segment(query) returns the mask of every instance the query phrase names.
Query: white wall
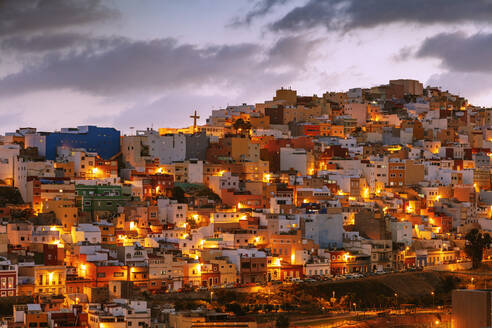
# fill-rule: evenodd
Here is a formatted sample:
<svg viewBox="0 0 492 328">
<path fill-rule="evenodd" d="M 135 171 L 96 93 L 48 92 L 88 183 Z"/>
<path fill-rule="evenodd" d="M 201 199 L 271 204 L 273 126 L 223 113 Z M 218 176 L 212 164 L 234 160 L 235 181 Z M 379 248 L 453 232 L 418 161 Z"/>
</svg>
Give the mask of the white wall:
<svg viewBox="0 0 492 328">
<path fill-rule="evenodd" d="M 303 149 L 286 148 L 282 147 L 280 150 L 280 168 L 282 171 L 286 171 L 290 169 L 294 169 L 298 171 L 302 175 L 306 175 L 307 171 L 307 152 Z"/>
</svg>

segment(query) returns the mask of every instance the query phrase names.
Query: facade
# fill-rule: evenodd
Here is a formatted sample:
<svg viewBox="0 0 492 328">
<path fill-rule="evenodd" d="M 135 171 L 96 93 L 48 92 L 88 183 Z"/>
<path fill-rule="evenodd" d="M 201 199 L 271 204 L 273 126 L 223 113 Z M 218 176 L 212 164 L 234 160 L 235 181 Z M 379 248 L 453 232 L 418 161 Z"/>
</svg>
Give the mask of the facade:
<svg viewBox="0 0 492 328">
<path fill-rule="evenodd" d="M 18 278 L 18 270 L 16 265 L 12 265 L 7 259 L 0 257 L 0 297 L 18 296 L 17 290 Z"/>
<path fill-rule="evenodd" d="M 118 207 L 123 205 L 128 201 L 130 197 L 124 194 L 122 186 L 116 185 L 76 185 L 75 188 L 76 197 L 78 206 L 85 212 L 93 214 L 94 213 L 105 212 L 116 213 Z"/>
<path fill-rule="evenodd" d="M 37 147 L 39 154 L 49 160 L 55 160 L 57 155 L 57 147 L 82 148 L 89 152 L 96 152 L 105 160 L 109 159 L 120 151 L 120 132 L 113 128 L 104 128 L 93 126 L 80 126 L 76 128 L 65 128 L 58 132 L 39 132 L 35 134 L 26 135 L 25 140 L 27 147 Z"/>
</svg>

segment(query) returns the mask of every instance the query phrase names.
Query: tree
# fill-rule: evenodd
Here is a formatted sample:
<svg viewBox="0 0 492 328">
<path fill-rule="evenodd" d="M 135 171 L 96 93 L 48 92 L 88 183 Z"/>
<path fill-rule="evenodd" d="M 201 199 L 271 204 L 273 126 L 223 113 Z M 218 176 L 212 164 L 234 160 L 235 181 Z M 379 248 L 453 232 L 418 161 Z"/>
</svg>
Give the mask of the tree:
<svg viewBox="0 0 492 328">
<path fill-rule="evenodd" d="M 489 248 L 492 241 L 491 236 L 487 233 L 480 233 L 478 229 L 473 229 L 467 233 L 465 237 L 466 241 L 465 251 L 468 256 L 472 259 L 472 264 L 473 268 L 477 268 L 481 265 L 483 254 L 484 249 Z"/>
<path fill-rule="evenodd" d="M 178 186 L 174 186 L 172 190 L 172 195 L 171 199 L 177 200 L 179 204 L 180 203 L 186 203 L 186 199 L 185 192 L 182 188 Z"/>
<path fill-rule="evenodd" d="M 251 123 L 248 121 L 244 121 L 241 117 L 234 122 L 233 126 L 236 131 L 236 135 L 239 129 L 241 133 L 244 133 L 249 132 L 250 128 L 251 130 Z"/>
</svg>

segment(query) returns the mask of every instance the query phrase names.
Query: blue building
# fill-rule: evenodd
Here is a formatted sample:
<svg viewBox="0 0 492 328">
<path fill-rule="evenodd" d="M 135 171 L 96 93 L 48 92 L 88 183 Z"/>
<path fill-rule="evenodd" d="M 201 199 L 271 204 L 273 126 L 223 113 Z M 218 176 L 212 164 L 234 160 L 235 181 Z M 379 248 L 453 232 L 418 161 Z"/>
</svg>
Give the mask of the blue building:
<svg viewBox="0 0 492 328">
<path fill-rule="evenodd" d="M 80 126 L 76 128 L 65 128 L 58 132 L 41 132 L 26 139 L 26 145 L 37 147 L 40 155 L 44 156 L 48 160 L 55 160 L 57 153 L 57 147 L 82 148 L 89 152 L 96 152 L 101 158 L 105 160 L 109 159 L 120 152 L 120 131 L 113 128 L 107 128 L 92 126 Z M 27 139 L 31 139 L 29 143 Z"/>
</svg>

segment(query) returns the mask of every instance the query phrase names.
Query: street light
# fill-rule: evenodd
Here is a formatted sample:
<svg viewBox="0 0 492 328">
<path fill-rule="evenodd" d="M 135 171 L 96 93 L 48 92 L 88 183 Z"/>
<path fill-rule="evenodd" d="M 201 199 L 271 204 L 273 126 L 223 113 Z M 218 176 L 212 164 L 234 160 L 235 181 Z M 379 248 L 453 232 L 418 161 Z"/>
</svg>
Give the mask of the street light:
<svg viewBox="0 0 492 328">
<path fill-rule="evenodd" d="M 431 293 L 433 300 L 433 308 L 435 308 L 435 293 L 433 290 Z"/>
<path fill-rule="evenodd" d="M 397 296 L 398 298 L 398 293 L 395 292 L 394 294 L 395 298 L 395 306 L 397 309 L 398 305 L 398 301 Z"/>
<path fill-rule="evenodd" d="M 213 297 L 214 292 L 212 290 L 210 293 L 210 303 L 212 303 Z"/>
</svg>

